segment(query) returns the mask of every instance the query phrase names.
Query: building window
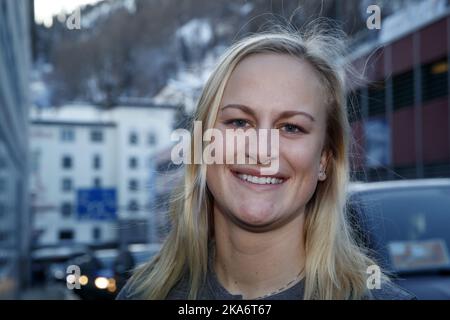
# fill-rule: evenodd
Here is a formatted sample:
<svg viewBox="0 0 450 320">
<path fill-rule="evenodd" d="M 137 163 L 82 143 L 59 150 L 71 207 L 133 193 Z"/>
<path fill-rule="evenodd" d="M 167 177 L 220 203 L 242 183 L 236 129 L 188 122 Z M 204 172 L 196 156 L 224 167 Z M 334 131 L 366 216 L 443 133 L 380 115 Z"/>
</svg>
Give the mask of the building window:
<svg viewBox="0 0 450 320">
<path fill-rule="evenodd" d="M 404 107 L 410 107 L 414 105 L 414 74 L 412 70 L 409 71 L 395 76 L 394 76 L 392 81 L 393 87 L 393 109 L 396 110 L 400 109 Z"/>
<path fill-rule="evenodd" d="M 131 132 L 129 135 L 129 144 L 132 145 L 136 145 L 138 142 L 138 136 L 136 132 Z"/>
<path fill-rule="evenodd" d="M 73 129 L 69 128 L 62 128 L 60 132 L 60 135 L 61 141 L 66 142 L 73 142 L 75 139 L 75 133 Z"/>
<path fill-rule="evenodd" d="M 93 142 L 102 142 L 103 140 L 103 133 L 102 131 L 98 129 L 93 129 L 95 130 L 92 130 L 90 135 L 92 143 Z"/>
<path fill-rule="evenodd" d="M 422 86 L 423 102 L 427 102 L 437 98 L 443 97 L 448 95 L 448 62 L 446 58 L 422 66 Z"/>
<path fill-rule="evenodd" d="M 73 186 L 72 184 L 72 180 L 69 178 L 64 178 L 62 181 L 62 190 L 66 192 L 71 191 L 72 191 Z"/>
<path fill-rule="evenodd" d="M 73 157 L 65 155 L 67 156 L 63 156 L 62 161 L 62 166 L 64 169 L 68 169 L 72 168 L 73 164 L 72 158 Z"/>
<path fill-rule="evenodd" d="M 101 178 L 97 177 L 95 179 L 94 177 L 93 184 L 95 188 L 101 188 L 102 184 Z"/>
<path fill-rule="evenodd" d="M 61 215 L 64 217 L 69 217 L 73 214 L 72 213 L 73 208 L 71 203 L 67 202 L 66 202 L 61 205 Z"/>
<path fill-rule="evenodd" d="M 100 169 L 101 167 L 101 159 L 100 155 L 94 155 L 93 160 L 93 168 L 96 169 Z"/>
<path fill-rule="evenodd" d="M 130 200 L 128 204 L 128 211 L 133 212 L 135 212 L 139 210 L 139 206 L 136 200 Z"/>
<path fill-rule="evenodd" d="M 135 157 L 130 157 L 129 160 L 129 168 L 134 169 L 136 169 L 138 166 L 138 159 Z"/>
<path fill-rule="evenodd" d="M 74 238 L 74 231 L 69 229 L 64 229 L 66 230 L 60 230 L 59 233 L 59 239 L 62 240 L 73 240 Z"/>
<path fill-rule="evenodd" d="M 157 141 L 156 136 L 154 133 L 150 133 L 148 136 L 148 143 L 151 147 L 152 146 L 156 145 Z"/>
<path fill-rule="evenodd" d="M 94 240 L 97 241 L 101 240 L 101 229 L 98 227 L 94 227 L 92 231 L 92 235 Z"/>
<path fill-rule="evenodd" d="M 139 187 L 138 185 L 138 181 L 135 179 L 130 179 L 129 182 L 129 190 L 132 191 L 137 191 Z"/>
<path fill-rule="evenodd" d="M 385 87 L 385 81 L 379 81 L 373 83 L 368 90 L 368 116 L 371 117 L 382 115 L 384 115 L 386 111 L 385 102 L 385 96 L 386 92 Z"/>
</svg>

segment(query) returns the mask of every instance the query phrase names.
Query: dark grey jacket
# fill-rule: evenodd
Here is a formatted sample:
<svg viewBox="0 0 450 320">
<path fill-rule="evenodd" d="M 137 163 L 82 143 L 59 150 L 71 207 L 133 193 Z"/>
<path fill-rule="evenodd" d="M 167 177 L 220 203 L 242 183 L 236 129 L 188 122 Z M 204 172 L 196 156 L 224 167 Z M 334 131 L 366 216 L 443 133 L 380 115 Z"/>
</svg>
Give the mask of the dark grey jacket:
<svg viewBox="0 0 450 320">
<path fill-rule="evenodd" d="M 221 285 L 216 276 L 212 266 L 212 255 L 210 255 L 205 283 L 202 285 L 198 295 L 198 300 L 240 300 L 244 298 L 240 295 L 234 295 L 230 293 Z M 401 288 L 393 283 L 381 283 L 381 288 L 370 290 L 371 294 L 364 298 L 367 300 L 412 300 L 417 298 L 414 295 Z M 299 283 L 285 290 L 273 295 L 264 298 L 261 300 L 303 300 L 304 282 L 300 281 Z M 187 273 L 170 291 L 166 299 L 171 300 L 187 300 L 189 291 L 189 281 Z M 115 299 L 122 300 L 139 300 L 143 298 L 133 292 L 130 283 L 127 283 Z"/>
<path fill-rule="evenodd" d="M 201 288 L 198 298 L 200 300 L 241 300 L 243 299 L 241 295 L 234 295 L 228 292 L 218 281 L 216 277 L 211 275 L 207 277 L 206 282 Z M 401 288 L 393 283 L 381 284 L 381 288 L 371 290 L 371 295 L 364 298 L 366 300 L 413 300 L 417 298 L 414 295 Z M 301 281 L 294 286 L 274 295 L 263 298 L 262 300 L 303 300 L 304 281 Z M 187 300 L 189 291 L 189 287 L 187 277 L 183 277 L 173 289 L 169 293 L 166 299 L 171 300 Z M 116 298 L 118 300 L 140 300 L 144 298 L 134 294 L 128 283 L 120 292 Z"/>
</svg>

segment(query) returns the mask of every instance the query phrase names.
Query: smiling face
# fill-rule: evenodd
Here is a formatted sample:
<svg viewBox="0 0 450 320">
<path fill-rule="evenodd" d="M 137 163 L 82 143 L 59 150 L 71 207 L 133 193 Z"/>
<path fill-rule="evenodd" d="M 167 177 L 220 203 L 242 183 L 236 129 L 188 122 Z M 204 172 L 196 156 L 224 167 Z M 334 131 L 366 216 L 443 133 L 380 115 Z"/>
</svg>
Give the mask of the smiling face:
<svg viewBox="0 0 450 320">
<path fill-rule="evenodd" d="M 308 63 L 288 55 L 271 53 L 251 55 L 242 60 L 232 73 L 224 92 L 214 128 L 222 131 L 225 138 L 225 129 L 279 129 L 279 172 L 270 176 L 262 176 L 260 170 L 265 160 L 260 157 L 256 165 L 242 164 L 219 164 L 209 165 L 207 171 L 207 185 L 213 196 L 215 207 L 230 220 L 242 227 L 254 231 L 272 229 L 285 224 L 303 212 L 305 206 L 311 198 L 318 183 L 320 166 L 326 167 L 326 153 L 323 149 L 326 135 L 326 107 L 324 103 L 324 91 L 317 75 Z"/>
</svg>

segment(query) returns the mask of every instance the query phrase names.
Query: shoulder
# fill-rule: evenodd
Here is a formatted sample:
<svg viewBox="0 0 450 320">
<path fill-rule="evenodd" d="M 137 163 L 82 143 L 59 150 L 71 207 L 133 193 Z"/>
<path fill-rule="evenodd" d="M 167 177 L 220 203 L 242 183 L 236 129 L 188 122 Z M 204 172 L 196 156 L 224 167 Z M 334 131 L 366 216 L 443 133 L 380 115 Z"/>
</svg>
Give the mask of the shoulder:
<svg viewBox="0 0 450 320">
<path fill-rule="evenodd" d="M 367 298 L 371 300 L 417 300 L 417 297 L 412 293 L 403 288 L 396 284 L 390 281 L 382 282 L 379 289 L 374 289 L 370 290 L 370 294 Z"/>
<path fill-rule="evenodd" d="M 182 299 L 184 300 L 188 298 L 189 288 L 189 283 L 187 277 L 184 275 L 168 293 L 166 299 L 169 300 L 177 300 Z M 118 294 L 115 299 L 118 300 L 144 300 L 147 299 L 137 292 L 134 288 L 131 280 L 128 281 Z"/>
<path fill-rule="evenodd" d="M 144 299 L 134 291 L 132 287 L 131 282 L 129 279 L 128 281 L 118 294 L 115 299 L 118 300 L 139 300 Z"/>
</svg>

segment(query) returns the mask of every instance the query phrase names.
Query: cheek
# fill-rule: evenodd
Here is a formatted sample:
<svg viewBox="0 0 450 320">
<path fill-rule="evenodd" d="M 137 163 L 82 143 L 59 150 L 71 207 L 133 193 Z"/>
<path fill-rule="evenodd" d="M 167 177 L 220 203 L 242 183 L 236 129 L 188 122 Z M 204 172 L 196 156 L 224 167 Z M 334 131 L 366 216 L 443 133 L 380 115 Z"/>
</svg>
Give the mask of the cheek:
<svg viewBox="0 0 450 320">
<path fill-rule="evenodd" d="M 222 165 L 208 165 L 207 169 L 206 178 L 206 182 L 209 189 L 214 197 L 214 198 L 221 199 L 225 194 L 224 186 L 223 185 L 225 177 L 224 176 L 224 166 Z"/>
<path fill-rule="evenodd" d="M 217 192 L 218 180 L 218 170 L 217 166 L 213 165 L 209 165 L 207 168 L 206 178 L 206 182 L 208 187 L 213 194 L 213 195 Z"/>
<path fill-rule="evenodd" d="M 321 153 L 316 144 L 310 143 L 286 143 L 280 147 L 281 152 L 284 159 L 289 165 L 293 171 L 294 175 L 302 175 L 300 176 L 315 174 L 315 172 L 319 167 Z"/>
</svg>

